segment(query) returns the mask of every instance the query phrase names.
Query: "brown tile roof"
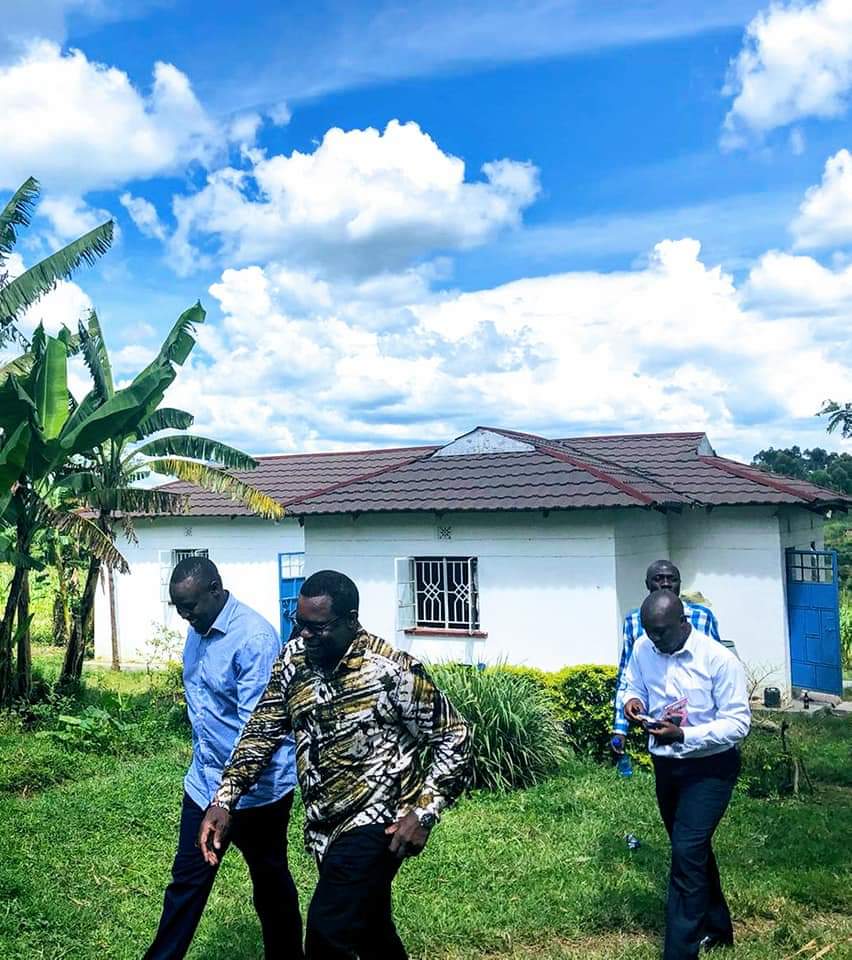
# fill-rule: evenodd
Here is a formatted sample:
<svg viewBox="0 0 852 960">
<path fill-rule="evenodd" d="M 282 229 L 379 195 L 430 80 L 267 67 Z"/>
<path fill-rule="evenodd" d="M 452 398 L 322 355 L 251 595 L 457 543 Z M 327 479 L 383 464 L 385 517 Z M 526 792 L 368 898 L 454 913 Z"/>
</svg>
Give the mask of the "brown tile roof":
<svg viewBox="0 0 852 960">
<path fill-rule="evenodd" d="M 302 516 L 339 513 L 413 511 L 562 509 L 622 506 L 678 507 L 687 505 L 794 504 L 825 507 L 852 505 L 852 498 L 800 481 L 769 475 L 751 467 L 716 456 L 703 432 L 550 439 L 503 429 L 481 428 L 534 446 L 534 450 L 441 456 L 425 453 L 412 462 L 374 477 L 363 479 L 289 503 L 289 512 Z"/>
<path fill-rule="evenodd" d="M 345 513 L 412 511 L 567 509 L 630 506 L 651 506 L 665 509 L 691 505 L 794 504 L 824 508 L 852 506 L 852 498 L 799 480 L 767 474 L 747 465 L 716 456 L 705 435 L 699 432 L 549 439 L 515 431 L 491 428 L 476 428 L 530 445 L 532 449 L 435 456 L 439 445 L 353 452 L 260 456 L 257 470 L 235 474 L 281 502 L 293 516 Z M 250 511 L 220 494 L 207 493 L 184 483 L 171 483 L 161 489 L 190 495 L 190 514 L 198 516 L 249 516 Z"/>
<path fill-rule="evenodd" d="M 283 504 L 352 480 L 407 463 L 414 458 L 430 454 L 438 448 L 433 446 L 414 447 L 347 452 L 258 456 L 259 465 L 254 471 L 229 471 L 237 478 L 256 487 Z M 189 514 L 199 516 L 251 516 L 252 512 L 226 495 L 208 492 L 186 482 L 178 481 L 163 485 L 160 489 L 170 492 L 189 495 Z"/>
</svg>

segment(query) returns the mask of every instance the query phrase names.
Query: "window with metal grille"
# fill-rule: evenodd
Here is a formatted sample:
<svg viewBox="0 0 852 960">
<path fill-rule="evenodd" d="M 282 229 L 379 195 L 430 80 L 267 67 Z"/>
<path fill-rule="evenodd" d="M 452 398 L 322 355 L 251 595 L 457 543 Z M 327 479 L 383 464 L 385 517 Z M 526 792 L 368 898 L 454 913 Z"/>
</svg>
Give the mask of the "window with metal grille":
<svg viewBox="0 0 852 960">
<path fill-rule="evenodd" d="M 206 549 L 176 549 L 172 551 L 172 563 L 173 569 L 179 563 L 185 559 L 193 557 L 199 557 L 208 558 L 210 552 Z"/>
<path fill-rule="evenodd" d="M 416 626 L 427 628 L 475 630 L 479 628 L 479 611 L 477 557 L 413 557 L 415 613 Z"/>
<path fill-rule="evenodd" d="M 195 556 L 207 558 L 209 554 L 208 549 L 172 549 L 159 551 L 160 583 L 160 599 L 165 604 L 172 605 L 169 590 L 169 584 L 172 572 L 178 563 L 183 560 Z"/>
</svg>

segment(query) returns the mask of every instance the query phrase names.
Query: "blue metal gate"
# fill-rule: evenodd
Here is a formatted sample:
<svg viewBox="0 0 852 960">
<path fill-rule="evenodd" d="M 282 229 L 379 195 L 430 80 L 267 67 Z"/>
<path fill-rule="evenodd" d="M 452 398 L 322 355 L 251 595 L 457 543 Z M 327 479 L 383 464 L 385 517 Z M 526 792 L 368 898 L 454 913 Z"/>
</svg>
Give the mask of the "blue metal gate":
<svg viewBox="0 0 852 960">
<path fill-rule="evenodd" d="M 285 553 L 279 554 L 279 586 L 280 608 L 280 632 L 282 640 L 285 644 L 289 639 L 293 629 L 299 592 L 304 581 L 304 552 L 298 553 Z"/>
<path fill-rule="evenodd" d="M 791 656 L 791 678 L 793 686 L 842 696 L 842 677 L 839 632 L 839 606 L 837 556 L 836 551 L 806 551 L 787 549 L 787 598 Z"/>
</svg>

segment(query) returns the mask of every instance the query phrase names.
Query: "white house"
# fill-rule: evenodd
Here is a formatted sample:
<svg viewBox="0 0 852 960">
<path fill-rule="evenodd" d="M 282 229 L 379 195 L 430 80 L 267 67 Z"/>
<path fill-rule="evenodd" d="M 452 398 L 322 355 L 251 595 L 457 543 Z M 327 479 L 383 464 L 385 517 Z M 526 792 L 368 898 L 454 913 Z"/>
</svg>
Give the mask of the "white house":
<svg viewBox="0 0 852 960">
<path fill-rule="evenodd" d="M 821 552 L 824 513 L 852 502 L 837 493 L 716 456 L 705 434 L 693 433 L 550 439 L 500 429 L 478 428 L 446 445 L 353 453 L 266 457 L 249 479 L 284 504 L 292 517 L 276 524 L 254 518 L 225 498 L 175 484 L 169 488 L 191 491 L 190 512 L 180 519 L 141 519 L 136 526 L 140 544 L 126 547 L 132 574 L 118 579 L 119 638 L 123 659 L 142 660 L 155 622 L 182 630 L 168 601 L 167 585 L 172 566 L 187 551 L 204 550 L 219 566 L 227 587 L 284 628 L 303 575 L 328 566 L 349 573 L 362 591 L 362 621 L 369 629 L 424 658 L 492 662 L 500 659 L 552 669 L 583 662 L 614 663 L 618 658 L 621 620 L 645 596 L 644 571 L 650 561 L 666 556 L 681 568 L 684 592 L 699 592 L 717 613 L 723 633 L 735 640 L 742 658 L 787 692 L 792 684 L 831 691 L 840 683 L 835 568 L 830 555 Z M 102 593 L 96 611 L 96 655 L 109 658 L 109 622 Z"/>
</svg>

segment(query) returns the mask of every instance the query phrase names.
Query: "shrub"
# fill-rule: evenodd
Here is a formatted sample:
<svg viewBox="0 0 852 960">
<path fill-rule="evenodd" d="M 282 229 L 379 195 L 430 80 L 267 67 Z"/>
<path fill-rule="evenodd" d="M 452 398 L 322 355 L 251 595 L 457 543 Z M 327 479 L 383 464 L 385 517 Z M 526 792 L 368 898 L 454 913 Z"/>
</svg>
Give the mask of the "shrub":
<svg viewBox="0 0 852 960">
<path fill-rule="evenodd" d="M 473 740 L 473 787 L 500 790 L 531 786 L 555 772 L 567 757 L 563 735 L 547 695 L 535 680 L 518 672 L 502 669 L 479 670 L 460 664 L 441 663 L 432 665 L 430 670 L 435 682 L 446 694 L 470 726 Z"/>
<path fill-rule="evenodd" d="M 777 734 L 753 729 L 743 744 L 741 750 L 742 764 L 739 785 L 749 796 L 762 798 L 786 796 L 794 794 L 794 770 L 797 759 L 795 746 L 791 745 L 789 739 L 782 740 Z"/>
<path fill-rule="evenodd" d="M 846 593 L 841 600 L 840 611 L 840 633 L 842 664 L 845 671 L 852 671 L 852 595 Z"/>
<path fill-rule="evenodd" d="M 601 761 L 609 759 L 611 755 L 610 744 L 617 671 L 614 666 L 590 664 L 568 667 L 550 676 L 549 682 L 554 693 L 557 716 L 563 723 L 566 736 L 571 747 L 576 753 Z M 647 738 L 638 728 L 632 728 L 628 736 L 628 749 L 635 757 L 644 757 Z"/>
</svg>

